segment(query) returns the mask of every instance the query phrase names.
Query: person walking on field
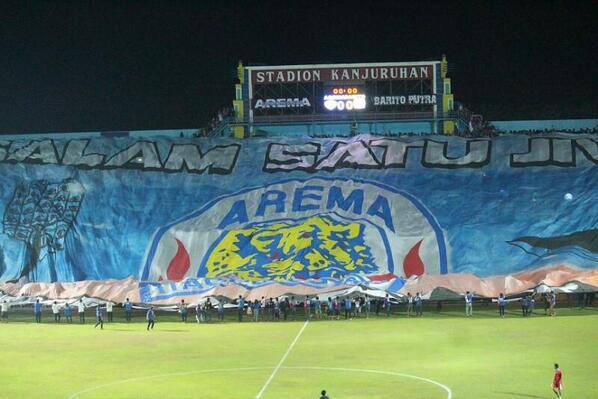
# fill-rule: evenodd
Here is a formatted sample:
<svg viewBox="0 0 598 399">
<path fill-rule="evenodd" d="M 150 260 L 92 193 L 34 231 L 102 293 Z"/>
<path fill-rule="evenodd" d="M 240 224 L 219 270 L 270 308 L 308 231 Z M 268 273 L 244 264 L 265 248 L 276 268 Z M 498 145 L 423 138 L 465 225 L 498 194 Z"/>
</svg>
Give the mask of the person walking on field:
<svg viewBox="0 0 598 399">
<path fill-rule="evenodd" d="M 554 370 L 554 375 L 552 385 L 552 389 L 558 399 L 562 399 L 563 384 L 562 383 L 562 372 L 558 364 L 555 363 L 554 366 L 555 372 Z"/>
<path fill-rule="evenodd" d="M 96 309 L 96 324 L 94 325 L 94 329 L 97 328 L 97 327 L 99 324 L 102 330 L 103 328 L 103 311 L 99 303 L 98 302 Z"/>
<path fill-rule="evenodd" d="M 467 291 L 465 296 L 466 308 L 466 317 L 468 317 L 472 316 L 473 313 L 472 310 L 473 294 L 468 291 Z"/>
<path fill-rule="evenodd" d="M 152 331 L 153 330 L 155 322 L 154 321 L 155 318 L 154 309 L 152 305 L 148 311 L 147 311 L 146 315 L 146 319 L 148 323 L 147 326 L 147 331 L 149 331 L 151 327 Z"/>
</svg>

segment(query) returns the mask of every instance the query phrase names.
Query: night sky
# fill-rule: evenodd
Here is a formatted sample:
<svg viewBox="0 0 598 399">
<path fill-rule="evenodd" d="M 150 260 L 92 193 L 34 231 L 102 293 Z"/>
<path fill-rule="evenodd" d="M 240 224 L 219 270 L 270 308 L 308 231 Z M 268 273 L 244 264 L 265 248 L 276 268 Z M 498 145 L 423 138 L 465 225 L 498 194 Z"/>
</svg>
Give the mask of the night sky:
<svg viewBox="0 0 598 399">
<path fill-rule="evenodd" d="M 229 104 L 234 94 L 233 80 L 237 61 L 241 59 L 250 64 L 278 64 L 438 60 L 444 52 L 448 57 L 456 100 L 489 119 L 598 117 L 598 23 L 598 8 L 590 1 L 557 1 L 523 2 L 472 1 L 467 3 L 404 1 L 325 2 L 207 1 L 191 2 L 170 1 L 158 2 L 133 1 L 63 2 L 49 1 L 2 3 L 0 9 L 0 133 L 195 128 L 202 126 L 221 106 Z"/>
</svg>

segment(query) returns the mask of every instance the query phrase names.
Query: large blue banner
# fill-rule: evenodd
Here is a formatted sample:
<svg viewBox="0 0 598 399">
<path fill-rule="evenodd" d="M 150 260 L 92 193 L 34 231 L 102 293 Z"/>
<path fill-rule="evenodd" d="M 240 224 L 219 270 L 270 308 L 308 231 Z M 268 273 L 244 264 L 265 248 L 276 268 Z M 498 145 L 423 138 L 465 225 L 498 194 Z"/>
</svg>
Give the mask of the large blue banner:
<svg viewBox="0 0 598 399">
<path fill-rule="evenodd" d="M 479 276 L 504 275 L 546 265 L 564 264 L 584 268 L 598 268 L 598 143 L 592 135 L 516 136 L 471 140 L 441 136 L 395 138 L 367 136 L 323 139 L 295 138 L 231 140 L 225 139 L 170 139 L 99 138 L 75 140 L 0 141 L 0 213 L 3 223 L 0 239 L 0 280 L 67 281 L 116 279 L 133 276 L 144 282 L 199 280 L 208 287 L 211 281 L 233 281 L 247 285 L 271 282 L 329 285 L 363 278 L 376 280 L 425 274 L 472 273 Z"/>
</svg>

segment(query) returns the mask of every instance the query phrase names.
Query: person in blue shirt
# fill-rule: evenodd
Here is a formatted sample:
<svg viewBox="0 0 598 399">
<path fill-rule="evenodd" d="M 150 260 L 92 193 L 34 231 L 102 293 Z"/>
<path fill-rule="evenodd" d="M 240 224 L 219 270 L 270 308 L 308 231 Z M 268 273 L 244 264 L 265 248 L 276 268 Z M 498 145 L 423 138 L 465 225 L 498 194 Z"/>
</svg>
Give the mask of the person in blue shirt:
<svg viewBox="0 0 598 399">
<path fill-rule="evenodd" d="M 39 301 L 37 299 L 34 305 L 34 309 L 35 321 L 36 323 L 40 323 L 42 322 L 41 315 L 42 309 L 42 305 Z"/>
<path fill-rule="evenodd" d="M 416 316 L 423 316 L 422 307 L 422 298 L 419 292 L 417 292 L 415 298 L 415 304 Z"/>
<path fill-rule="evenodd" d="M 103 328 L 103 311 L 99 303 L 98 302 L 96 309 L 96 324 L 94 325 L 94 329 L 97 328 L 97 327 L 99 324 L 102 330 Z"/>
<path fill-rule="evenodd" d="M 347 319 L 351 317 L 352 315 L 352 299 L 350 298 L 345 298 L 344 303 L 345 301 L 345 319 Z"/>
<path fill-rule="evenodd" d="M 132 317 L 132 305 L 129 300 L 129 298 L 126 298 L 126 300 L 124 304 L 123 305 L 125 312 L 125 318 L 127 322 L 130 322 Z"/>
<path fill-rule="evenodd" d="M 68 303 L 66 303 L 64 308 L 63 310 L 64 316 L 66 320 L 67 323 L 72 323 L 72 309 Z"/>
<path fill-rule="evenodd" d="M 239 295 L 238 300 L 238 321 L 241 322 L 242 322 L 243 318 L 243 313 L 245 305 L 245 302 L 242 296 L 243 295 Z"/>
<path fill-rule="evenodd" d="M 502 318 L 504 318 L 505 312 L 506 300 L 503 293 L 500 293 L 500 294 L 497 300 L 499 309 L 499 316 Z"/>
<path fill-rule="evenodd" d="M 468 317 L 472 316 L 472 310 L 473 294 L 468 291 L 467 291 L 465 296 L 466 308 L 466 317 Z"/>
<path fill-rule="evenodd" d="M 154 309 L 152 305 L 148 311 L 147 311 L 146 315 L 146 319 L 148 323 L 147 326 L 147 331 L 149 331 L 151 326 L 152 331 L 154 327 L 154 320 L 155 318 Z"/>
</svg>

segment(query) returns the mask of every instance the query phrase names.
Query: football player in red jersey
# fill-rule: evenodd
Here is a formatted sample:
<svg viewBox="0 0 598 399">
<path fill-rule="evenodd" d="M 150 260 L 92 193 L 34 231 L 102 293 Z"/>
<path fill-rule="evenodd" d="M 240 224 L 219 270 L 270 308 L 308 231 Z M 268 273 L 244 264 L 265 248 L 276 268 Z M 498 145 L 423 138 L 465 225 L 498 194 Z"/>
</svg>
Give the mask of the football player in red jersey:
<svg viewBox="0 0 598 399">
<path fill-rule="evenodd" d="M 555 371 L 553 380 L 552 384 L 552 388 L 558 399 L 562 399 L 562 392 L 563 388 L 562 379 L 562 372 L 558 364 L 554 364 Z"/>
</svg>

